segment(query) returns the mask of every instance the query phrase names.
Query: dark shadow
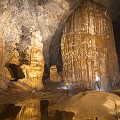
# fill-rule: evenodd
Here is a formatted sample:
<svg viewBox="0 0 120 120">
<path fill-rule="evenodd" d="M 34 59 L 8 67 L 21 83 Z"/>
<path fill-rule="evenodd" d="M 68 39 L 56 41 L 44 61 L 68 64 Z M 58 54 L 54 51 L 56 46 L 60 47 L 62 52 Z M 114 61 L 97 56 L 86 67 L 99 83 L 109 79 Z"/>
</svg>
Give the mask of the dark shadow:
<svg viewBox="0 0 120 120">
<path fill-rule="evenodd" d="M 44 71 L 42 79 L 44 85 L 44 83 L 45 83 L 48 78 L 49 80 L 50 74 L 50 69 L 49 69 L 47 64 L 44 65 Z"/>
<path fill-rule="evenodd" d="M 41 120 L 49 120 L 50 119 L 48 115 L 48 109 L 49 101 L 45 98 L 40 101 L 40 106 L 41 116 Z"/>
<path fill-rule="evenodd" d="M 6 104 L 8 105 L 4 105 L 0 106 L 0 120 L 9 120 L 7 119 L 12 120 L 16 119 L 17 114 L 18 114 L 21 109 L 22 108 L 18 106 L 14 106 L 13 104 Z"/>
<path fill-rule="evenodd" d="M 54 116 L 53 120 L 73 120 L 73 118 L 75 114 L 73 112 L 69 112 L 56 110 L 55 114 L 55 118 Z"/>
<path fill-rule="evenodd" d="M 38 0 L 38 5 L 46 5 L 48 2 L 48 0 Z"/>
<path fill-rule="evenodd" d="M 79 6 L 81 1 L 67 0 L 65 0 L 69 2 L 69 7 L 70 7 L 68 12 L 65 12 L 65 13 L 61 19 L 55 32 L 53 36 L 51 36 L 53 37 L 43 41 L 43 52 L 45 60 L 45 62 L 48 66 L 49 69 L 51 67 L 49 66 L 56 65 L 58 73 L 62 71 L 63 64 L 62 62 L 61 47 L 61 38 L 63 31 L 65 25 L 67 20 L 69 19 L 70 13 L 71 15 L 73 11 L 74 12 L 75 9 Z M 40 0 L 39 0 L 40 5 L 41 3 L 42 2 L 44 1 L 42 0 L 43 1 Z M 49 53 L 47 56 L 46 52 L 50 52 Z M 47 50 L 48 48 L 49 50 L 49 51 Z M 49 42 L 50 41 L 52 42 Z"/>
<path fill-rule="evenodd" d="M 16 80 L 21 79 L 25 78 L 25 76 L 22 70 L 19 65 L 11 64 L 8 63 L 4 66 L 6 66 L 12 77 L 12 78 L 16 78 L 12 81 L 18 81 Z"/>
<path fill-rule="evenodd" d="M 66 24 L 60 23 L 59 22 L 58 28 L 55 33 L 54 36 L 53 36 L 51 41 L 49 53 L 50 53 L 50 66 L 55 65 L 56 65 L 58 73 L 62 71 L 63 64 L 62 61 L 61 46 L 61 42 L 62 32 L 64 28 L 64 25 Z"/>
<path fill-rule="evenodd" d="M 120 71 L 120 45 L 119 47 L 120 43 L 120 21 L 117 21 L 113 22 L 113 29 L 115 42 L 117 55 L 118 57 L 119 69 Z"/>
<path fill-rule="evenodd" d="M 116 21 L 114 21 L 113 24 L 113 30 L 115 43 L 117 56 L 118 60 L 119 68 L 119 73 L 120 71 L 120 46 L 119 48 L 120 42 L 120 20 Z M 120 86 L 120 80 L 119 78 L 117 83 L 114 83 L 114 86 Z M 112 84 L 112 83 L 111 82 L 111 84 Z"/>
<path fill-rule="evenodd" d="M 55 65 L 56 65 L 58 73 L 62 71 L 63 65 L 62 61 L 61 46 L 61 38 L 63 33 L 64 27 L 66 23 L 69 19 L 69 18 L 74 11 L 76 9 L 77 9 L 80 4 L 81 1 L 77 1 L 65 0 L 69 2 L 69 8 L 70 6 L 69 10 L 70 9 L 68 13 L 67 14 L 65 13 L 62 18 L 58 25 L 58 26 L 51 40 L 49 53 L 50 55 L 50 66 Z"/>
<path fill-rule="evenodd" d="M 57 110 L 55 112 L 55 116 L 53 117 L 49 117 L 48 112 L 49 101 L 45 98 L 43 98 L 40 102 L 41 118 L 41 120 L 73 120 L 73 116 L 76 115 L 72 112 L 69 112 Z"/>
</svg>

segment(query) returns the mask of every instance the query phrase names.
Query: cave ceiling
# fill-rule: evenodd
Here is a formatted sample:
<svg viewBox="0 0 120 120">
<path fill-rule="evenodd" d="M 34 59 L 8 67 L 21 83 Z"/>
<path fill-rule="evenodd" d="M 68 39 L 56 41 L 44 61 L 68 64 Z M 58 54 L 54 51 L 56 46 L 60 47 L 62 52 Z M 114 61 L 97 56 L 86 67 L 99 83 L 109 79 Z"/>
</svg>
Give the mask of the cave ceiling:
<svg viewBox="0 0 120 120">
<path fill-rule="evenodd" d="M 14 41 L 18 44 L 21 40 L 21 36 L 22 34 L 24 39 L 22 42 L 20 46 L 21 48 L 19 49 L 24 50 L 25 47 L 26 49 L 26 44 L 30 44 L 29 42 L 29 38 L 31 29 L 37 30 L 40 31 L 42 38 L 43 44 L 43 49 L 44 59 L 46 64 L 49 64 L 50 60 L 50 56 L 54 56 L 53 57 L 53 65 L 54 63 L 58 57 L 59 51 L 60 53 L 59 48 L 57 45 L 60 41 L 61 34 L 63 30 L 65 24 L 68 17 L 80 4 L 82 0 L 0 0 L 0 32 L 1 30 L 0 37 L 6 42 L 10 41 Z M 113 21 L 120 20 L 120 0 L 94 0 L 102 4 L 107 7 L 107 9 L 111 12 L 112 18 Z M 26 30 L 21 29 L 26 27 Z M 52 52 L 53 54 L 55 50 L 55 54 L 53 55 Z M 50 51 L 50 48 L 54 48 L 52 49 Z"/>
</svg>

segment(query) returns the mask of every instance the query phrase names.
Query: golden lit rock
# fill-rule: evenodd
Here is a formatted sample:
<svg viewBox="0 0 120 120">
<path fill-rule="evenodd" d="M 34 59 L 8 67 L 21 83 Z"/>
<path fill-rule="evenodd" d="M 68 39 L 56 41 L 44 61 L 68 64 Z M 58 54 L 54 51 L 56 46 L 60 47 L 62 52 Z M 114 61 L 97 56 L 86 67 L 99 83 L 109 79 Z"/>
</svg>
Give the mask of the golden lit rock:
<svg viewBox="0 0 120 120">
<path fill-rule="evenodd" d="M 99 72 L 98 73 L 101 78 L 101 81 L 102 89 L 107 89 L 111 82 L 114 76 L 117 80 L 118 74 L 118 64 L 113 35 L 111 19 L 109 13 L 105 7 L 91 0 L 86 0 L 81 3 L 81 4 L 79 8 L 70 16 L 65 27 L 62 38 L 61 43 L 62 52 L 63 66 L 63 79 L 67 81 L 77 82 L 82 83 L 88 88 L 93 88 L 93 85 L 95 81 L 95 72 Z"/>
<path fill-rule="evenodd" d="M 9 80 L 13 79 L 8 69 L 6 68 L 5 67 L 6 74 L 7 75 L 5 75 L 8 80 Z"/>
<path fill-rule="evenodd" d="M 5 61 L 6 63 L 19 65 L 19 57 L 20 59 L 19 53 L 16 49 L 15 41 L 9 41 L 6 43 L 5 44 L 4 50 L 5 48 L 4 52 L 5 56 Z"/>
<path fill-rule="evenodd" d="M 50 80 L 54 82 L 60 82 L 62 79 L 61 75 L 58 74 L 56 65 L 52 65 L 50 68 Z"/>
<path fill-rule="evenodd" d="M 43 86 L 42 82 L 42 78 L 44 70 L 44 60 L 42 51 L 43 49 L 43 43 L 41 42 L 42 40 L 42 38 L 39 31 L 36 31 L 32 32 L 31 42 L 31 46 L 30 49 L 31 47 L 30 58 L 30 65 L 25 65 L 24 63 L 21 67 L 25 75 L 25 79 L 23 80 L 20 81 L 26 83 L 30 86 L 34 88 L 42 88 Z"/>
<path fill-rule="evenodd" d="M 8 81 L 6 80 L 8 80 L 6 76 L 6 71 L 5 64 L 5 60 L 4 47 L 4 42 L 2 38 L 3 33 L 2 35 L 0 32 L 0 87 L 3 91 L 3 89 L 7 89 L 8 85 Z"/>
</svg>

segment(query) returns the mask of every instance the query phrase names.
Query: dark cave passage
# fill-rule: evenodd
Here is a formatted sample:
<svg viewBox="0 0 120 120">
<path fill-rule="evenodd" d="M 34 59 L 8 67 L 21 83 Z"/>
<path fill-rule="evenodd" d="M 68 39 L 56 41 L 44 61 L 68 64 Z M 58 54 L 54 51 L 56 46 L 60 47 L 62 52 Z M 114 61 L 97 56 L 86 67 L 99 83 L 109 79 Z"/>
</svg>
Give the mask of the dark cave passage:
<svg viewBox="0 0 120 120">
<path fill-rule="evenodd" d="M 22 79 L 26 77 L 25 76 L 22 70 L 19 65 L 13 64 L 8 64 L 10 63 L 6 64 L 6 66 L 12 77 L 13 78 L 15 78 L 16 82 L 18 79 Z"/>
<path fill-rule="evenodd" d="M 116 48 L 117 55 L 118 57 L 119 69 L 120 71 L 120 45 L 119 47 L 120 43 L 120 21 L 116 21 L 114 22 L 113 23 L 113 27 L 114 37 Z"/>
</svg>

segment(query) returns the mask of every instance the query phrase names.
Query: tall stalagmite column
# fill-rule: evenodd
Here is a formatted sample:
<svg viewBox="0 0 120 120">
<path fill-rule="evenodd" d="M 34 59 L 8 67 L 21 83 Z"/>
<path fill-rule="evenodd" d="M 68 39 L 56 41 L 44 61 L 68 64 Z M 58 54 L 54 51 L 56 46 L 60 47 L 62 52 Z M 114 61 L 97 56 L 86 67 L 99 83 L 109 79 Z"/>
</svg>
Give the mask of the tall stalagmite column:
<svg viewBox="0 0 120 120">
<path fill-rule="evenodd" d="M 101 81 L 102 89 L 107 89 L 114 77 L 116 80 L 118 76 L 118 64 L 113 35 L 111 19 L 109 13 L 105 7 L 97 3 L 92 0 L 83 0 L 83 1 L 80 6 L 69 18 L 66 24 L 63 34 L 61 42 L 62 55 L 63 63 L 63 79 L 67 81 L 69 80 L 70 81 L 75 82 L 86 85 L 87 88 L 93 88 L 93 87 L 95 80 L 95 72 L 97 72 L 101 78 Z"/>
<path fill-rule="evenodd" d="M 28 55 L 30 58 L 30 65 L 25 65 L 24 63 L 21 67 L 25 75 L 25 79 L 20 82 L 23 82 L 27 84 L 33 88 L 41 89 L 43 87 L 42 78 L 44 70 L 44 64 L 43 49 L 42 36 L 40 35 L 40 31 L 33 31 L 32 33 L 31 42 L 31 46 L 26 50 Z"/>
</svg>

